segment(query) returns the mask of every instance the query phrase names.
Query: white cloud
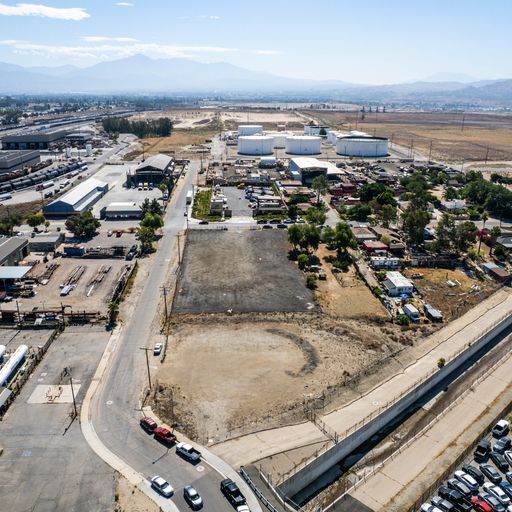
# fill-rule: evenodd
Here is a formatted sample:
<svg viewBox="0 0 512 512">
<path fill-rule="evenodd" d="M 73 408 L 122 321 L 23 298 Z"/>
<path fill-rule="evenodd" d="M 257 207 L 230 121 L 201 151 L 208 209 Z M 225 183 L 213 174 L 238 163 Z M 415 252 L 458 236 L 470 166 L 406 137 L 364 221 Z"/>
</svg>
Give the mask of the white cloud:
<svg viewBox="0 0 512 512">
<path fill-rule="evenodd" d="M 36 16 L 64 20 L 68 20 L 79 21 L 90 17 L 85 8 L 57 8 L 39 4 L 18 3 L 14 6 L 9 6 L 4 4 L 0 4 L 0 15 L 11 16 Z"/>
<path fill-rule="evenodd" d="M 117 42 L 124 43 L 137 42 L 138 40 L 134 38 L 126 37 L 121 37 L 99 36 L 86 36 L 82 38 L 82 39 L 87 42 L 93 43 L 100 42 Z"/>
<path fill-rule="evenodd" d="M 135 4 L 131 2 L 118 2 L 114 4 L 117 6 L 124 7 L 133 7 Z"/>
<path fill-rule="evenodd" d="M 281 52 L 277 50 L 255 50 L 251 53 L 258 55 L 279 55 L 283 52 Z"/>
</svg>

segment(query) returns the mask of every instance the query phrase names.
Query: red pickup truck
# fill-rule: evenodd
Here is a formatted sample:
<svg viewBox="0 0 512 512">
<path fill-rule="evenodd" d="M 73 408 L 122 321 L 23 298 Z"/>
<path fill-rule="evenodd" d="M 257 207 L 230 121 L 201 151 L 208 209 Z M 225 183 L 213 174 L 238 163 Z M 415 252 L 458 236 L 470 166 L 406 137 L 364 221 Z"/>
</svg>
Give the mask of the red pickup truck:
<svg viewBox="0 0 512 512">
<path fill-rule="evenodd" d="M 154 435 L 156 439 L 168 445 L 172 445 L 172 444 L 176 443 L 177 439 L 175 435 L 168 429 L 163 427 L 157 427 L 154 431 Z"/>
</svg>

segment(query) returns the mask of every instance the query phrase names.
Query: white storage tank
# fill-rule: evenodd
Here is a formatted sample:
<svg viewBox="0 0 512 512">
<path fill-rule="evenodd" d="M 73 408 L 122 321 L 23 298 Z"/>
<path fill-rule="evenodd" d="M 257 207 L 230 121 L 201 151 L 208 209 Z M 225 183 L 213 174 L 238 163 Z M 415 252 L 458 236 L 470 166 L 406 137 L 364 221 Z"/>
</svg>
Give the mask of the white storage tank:
<svg viewBox="0 0 512 512">
<path fill-rule="evenodd" d="M 5 353 L 6 349 L 7 348 L 3 345 L 0 345 L 0 365 L 3 361 L 3 357 Z"/>
<path fill-rule="evenodd" d="M 274 149 L 284 149 L 286 146 L 286 138 L 291 135 L 289 134 L 291 133 L 279 132 L 272 132 L 270 133 L 268 132 L 265 134 L 274 138 L 274 143 L 273 145 Z"/>
<path fill-rule="evenodd" d="M 289 136 L 286 140 L 286 153 L 297 155 L 312 155 L 321 153 L 321 137 L 315 136 Z"/>
<path fill-rule="evenodd" d="M 349 136 L 338 137 L 336 144 L 336 153 L 343 156 L 362 157 L 383 157 L 388 155 L 388 138 L 367 136 L 349 135 Z"/>
<path fill-rule="evenodd" d="M 270 136 L 254 135 L 250 136 L 243 136 L 238 138 L 238 153 L 242 155 L 251 155 L 255 156 L 262 155 L 273 155 L 274 138 Z"/>
<path fill-rule="evenodd" d="M 263 130 L 263 129 L 262 125 L 239 125 L 238 128 L 238 136 L 248 136 L 252 135 L 261 134 Z"/>
<path fill-rule="evenodd" d="M 89 157 L 92 156 L 92 145 L 90 144 L 86 144 L 85 149 L 85 156 Z"/>
</svg>

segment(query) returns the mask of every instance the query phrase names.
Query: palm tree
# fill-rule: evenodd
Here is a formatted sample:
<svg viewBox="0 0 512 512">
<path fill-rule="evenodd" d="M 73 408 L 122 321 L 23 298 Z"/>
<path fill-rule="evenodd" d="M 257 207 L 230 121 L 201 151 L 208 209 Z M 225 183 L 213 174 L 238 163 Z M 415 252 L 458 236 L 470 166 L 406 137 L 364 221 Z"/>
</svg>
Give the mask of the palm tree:
<svg viewBox="0 0 512 512">
<path fill-rule="evenodd" d="M 108 304 L 109 318 L 109 323 L 111 324 L 115 323 L 115 321 L 119 312 L 119 306 L 117 302 L 113 301 L 112 301 Z"/>
<path fill-rule="evenodd" d="M 482 241 L 482 237 L 484 233 L 486 221 L 487 221 L 489 217 L 487 213 L 487 212 L 484 211 L 481 216 L 482 222 L 483 220 L 483 225 L 482 230 L 479 235 L 478 255 L 480 255 L 480 250 Z"/>
</svg>

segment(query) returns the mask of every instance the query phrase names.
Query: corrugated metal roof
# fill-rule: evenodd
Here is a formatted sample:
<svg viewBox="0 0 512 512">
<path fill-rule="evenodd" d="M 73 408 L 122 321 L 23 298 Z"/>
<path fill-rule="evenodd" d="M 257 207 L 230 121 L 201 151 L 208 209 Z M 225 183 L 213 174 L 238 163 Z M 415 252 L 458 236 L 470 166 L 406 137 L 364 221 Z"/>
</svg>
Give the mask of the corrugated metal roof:
<svg viewBox="0 0 512 512">
<path fill-rule="evenodd" d="M 51 208 L 52 205 L 59 203 L 66 203 L 73 206 L 79 203 L 86 196 L 93 191 L 107 186 L 107 183 L 101 181 L 94 178 L 89 178 L 89 179 L 75 187 L 70 191 L 54 201 L 47 206 Z"/>
<path fill-rule="evenodd" d="M 386 273 L 386 278 L 393 286 L 397 288 L 402 287 L 413 287 L 413 283 L 404 276 L 398 271 L 391 271 Z"/>
<path fill-rule="evenodd" d="M 19 250 L 28 244 L 28 239 L 21 237 L 6 237 L 4 238 L 0 238 L 0 263 L 6 259 L 15 251 Z"/>
<path fill-rule="evenodd" d="M 33 267 L 27 266 L 0 266 L 0 279 L 19 279 L 24 277 Z"/>
<path fill-rule="evenodd" d="M 153 167 L 164 172 L 172 162 L 173 158 L 169 156 L 163 154 L 159 154 L 147 158 L 145 161 L 139 164 L 136 169 L 135 172 L 142 170 L 148 167 Z"/>
</svg>

